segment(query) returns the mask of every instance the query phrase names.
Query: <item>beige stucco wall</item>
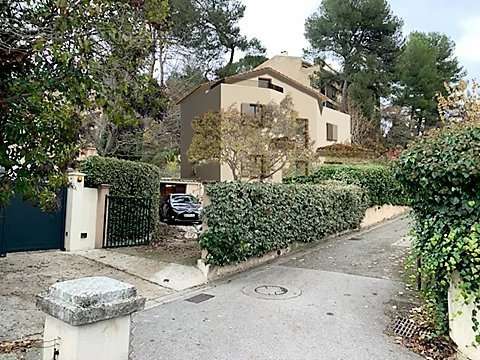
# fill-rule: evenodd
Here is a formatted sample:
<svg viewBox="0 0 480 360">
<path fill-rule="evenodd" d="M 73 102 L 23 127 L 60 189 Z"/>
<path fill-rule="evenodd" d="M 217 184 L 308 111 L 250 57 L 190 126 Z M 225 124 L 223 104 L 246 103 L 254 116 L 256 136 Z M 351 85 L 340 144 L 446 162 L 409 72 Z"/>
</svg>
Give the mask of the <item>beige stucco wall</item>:
<svg viewBox="0 0 480 360">
<path fill-rule="evenodd" d="M 220 180 L 220 164 L 214 163 L 198 166 L 194 170 L 188 159 L 188 150 L 192 140 L 193 130 L 191 125 L 194 118 L 207 112 L 220 110 L 220 102 L 221 86 L 216 87 L 206 91 L 202 87 L 185 99 L 181 104 L 181 140 L 180 144 L 181 156 L 181 177 L 185 179 L 191 179 L 196 178 L 204 180 L 209 180 L 216 181 Z"/>
<path fill-rule="evenodd" d="M 311 86 L 311 76 L 320 68 L 317 66 L 303 67 L 303 59 L 299 57 L 287 56 L 275 56 L 258 66 L 256 69 L 271 68 L 297 81 L 306 86 Z"/>
<path fill-rule="evenodd" d="M 321 127 L 317 139 L 320 147 L 334 144 L 335 143 L 349 144 L 351 141 L 351 119 L 350 115 L 325 107 L 324 106 L 322 113 L 322 124 L 325 123 Z M 327 135 L 326 124 L 327 122 L 338 126 L 338 137 L 337 141 L 327 141 Z"/>
<path fill-rule="evenodd" d="M 338 126 L 338 143 L 350 143 L 351 139 L 351 124 L 350 116 L 335 110 L 324 107 L 321 111 L 318 99 L 305 93 L 286 83 L 276 79 L 271 76 L 265 75 L 260 78 L 271 78 L 273 84 L 284 88 L 284 93 L 269 89 L 255 87 L 258 77 L 246 80 L 233 84 L 221 84 L 221 107 L 226 110 L 232 106 L 240 110 L 242 103 L 254 103 L 267 104 L 272 102 L 280 103 L 287 94 L 292 98 L 295 110 L 298 112 L 298 117 L 308 119 L 309 123 L 309 134 L 310 138 L 313 142 L 314 149 L 336 143 L 327 140 L 327 131 L 326 126 L 327 122 Z M 221 180 L 231 180 L 232 177 L 231 172 L 227 166 L 221 166 Z M 281 181 L 281 174 L 278 173 L 274 181 Z"/>
<path fill-rule="evenodd" d="M 327 122 L 338 126 L 338 143 L 349 143 L 351 139 L 351 129 L 350 116 L 335 110 L 325 107 L 321 108 L 318 98 L 310 95 L 287 83 L 279 80 L 269 75 L 262 75 L 231 84 L 220 84 L 207 93 L 203 91 L 198 91 L 185 100 L 181 106 L 182 115 L 181 144 L 181 154 L 182 158 L 181 173 L 182 178 L 197 178 L 203 180 L 214 180 L 228 181 L 233 179 L 232 174 L 228 166 L 215 164 L 205 165 L 197 168 L 195 173 L 186 159 L 188 150 L 192 137 L 191 121 L 197 116 L 208 111 L 228 110 L 233 107 L 240 111 L 242 103 L 262 104 L 279 103 L 288 95 L 292 98 L 295 109 L 298 113 L 298 117 L 308 119 L 309 123 L 309 136 L 315 149 L 335 143 L 327 141 Z M 272 83 L 283 88 L 284 93 L 270 89 L 258 87 L 258 77 L 272 79 Z M 273 180 L 277 182 L 281 181 L 282 173 L 277 173 Z"/>
</svg>

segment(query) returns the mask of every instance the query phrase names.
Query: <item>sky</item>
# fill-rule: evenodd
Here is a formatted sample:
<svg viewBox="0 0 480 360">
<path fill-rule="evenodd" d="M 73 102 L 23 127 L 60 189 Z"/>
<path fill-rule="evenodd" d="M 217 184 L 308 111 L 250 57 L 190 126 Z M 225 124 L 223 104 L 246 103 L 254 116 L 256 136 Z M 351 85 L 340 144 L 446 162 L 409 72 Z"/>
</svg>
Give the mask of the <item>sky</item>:
<svg viewBox="0 0 480 360">
<path fill-rule="evenodd" d="M 421 31 L 428 32 L 433 31 L 445 33 L 456 42 L 456 53 L 461 64 L 467 70 L 467 78 L 480 80 L 480 0 L 390 0 L 392 11 L 404 21 L 403 33 L 406 35 L 412 31 Z M 242 0 L 246 6 L 245 16 L 242 20 L 240 25 L 243 33 L 249 37 L 258 37 L 267 49 L 268 56 L 274 56 L 284 51 L 293 56 L 302 56 L 303 50 L 308 44 L 304 37 L 304 27 L 305 21 L 319 6 L 322 0 Z"/>
</svg>

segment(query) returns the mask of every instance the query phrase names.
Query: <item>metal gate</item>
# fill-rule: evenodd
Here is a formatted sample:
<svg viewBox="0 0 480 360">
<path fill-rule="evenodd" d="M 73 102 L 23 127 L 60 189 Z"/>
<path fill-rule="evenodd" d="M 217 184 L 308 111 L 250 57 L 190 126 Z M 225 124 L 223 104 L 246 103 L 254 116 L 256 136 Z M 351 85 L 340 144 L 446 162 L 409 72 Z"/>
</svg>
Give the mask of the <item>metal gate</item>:
<svg viewBox="0 0 480 360">
<path fill-rule="evenodd" d="M 105 208 L 104 235 L 103 248 L 111 248 L 135 246 L 150 244 L 152 230 L 152 219 L 153 215 L 152 210 L 152 199 L 148 198 L 127 197 L 117 196 L 107 196 L 105 200 L 106 201 Z"/>
<path fill-rule="evenodd" d="M 6 208 L 0 209 L 0 256 L 9 252 L 60 249 L 64 248 L 65 217 L 67 192 L 63 190 L 58 195 L 58 205 L 56 210 L 51 212 L 44 212 L 39 206 L 28 201 L 24 201 L 20 196 L 15 196 L 11 201 Z"/>
</svg>

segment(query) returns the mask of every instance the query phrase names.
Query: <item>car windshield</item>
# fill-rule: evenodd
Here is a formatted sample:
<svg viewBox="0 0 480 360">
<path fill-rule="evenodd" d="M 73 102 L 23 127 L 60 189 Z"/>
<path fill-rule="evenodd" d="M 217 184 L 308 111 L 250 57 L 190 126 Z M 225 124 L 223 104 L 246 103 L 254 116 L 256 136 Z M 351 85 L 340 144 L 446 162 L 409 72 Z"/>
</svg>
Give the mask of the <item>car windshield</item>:
<svg viewBox="0 0 480 360">
<path fill-rule="evenodd" d="M 196 198 L 192 196 L 184 195 L 179 195 L 177 196 L 172 196 L 171 201 L 176 204 L 197 204 L 198 202 Z"/>
</svg>

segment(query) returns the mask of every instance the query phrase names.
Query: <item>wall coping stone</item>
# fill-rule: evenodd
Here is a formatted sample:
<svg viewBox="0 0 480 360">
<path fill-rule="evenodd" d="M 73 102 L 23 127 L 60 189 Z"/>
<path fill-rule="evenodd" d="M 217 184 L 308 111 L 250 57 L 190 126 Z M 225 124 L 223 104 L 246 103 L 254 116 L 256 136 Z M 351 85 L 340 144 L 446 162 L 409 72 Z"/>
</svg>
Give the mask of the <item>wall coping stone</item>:
<svg viewBox="0 0 480 360">
<path fill-rule="evenodd" d="M 46 313 L 64 322 L 74 326 L 84 325 L 119 317 L 129 315 L 144 308 L 145 303 L 145 299 L 138 296 L 136 288 L 132 285 L 128 284 L 106 277 L 89 277 L 57 283 L 53 285 L 45 292 L 37 296 L 37 307 Z"/>
</svg>

